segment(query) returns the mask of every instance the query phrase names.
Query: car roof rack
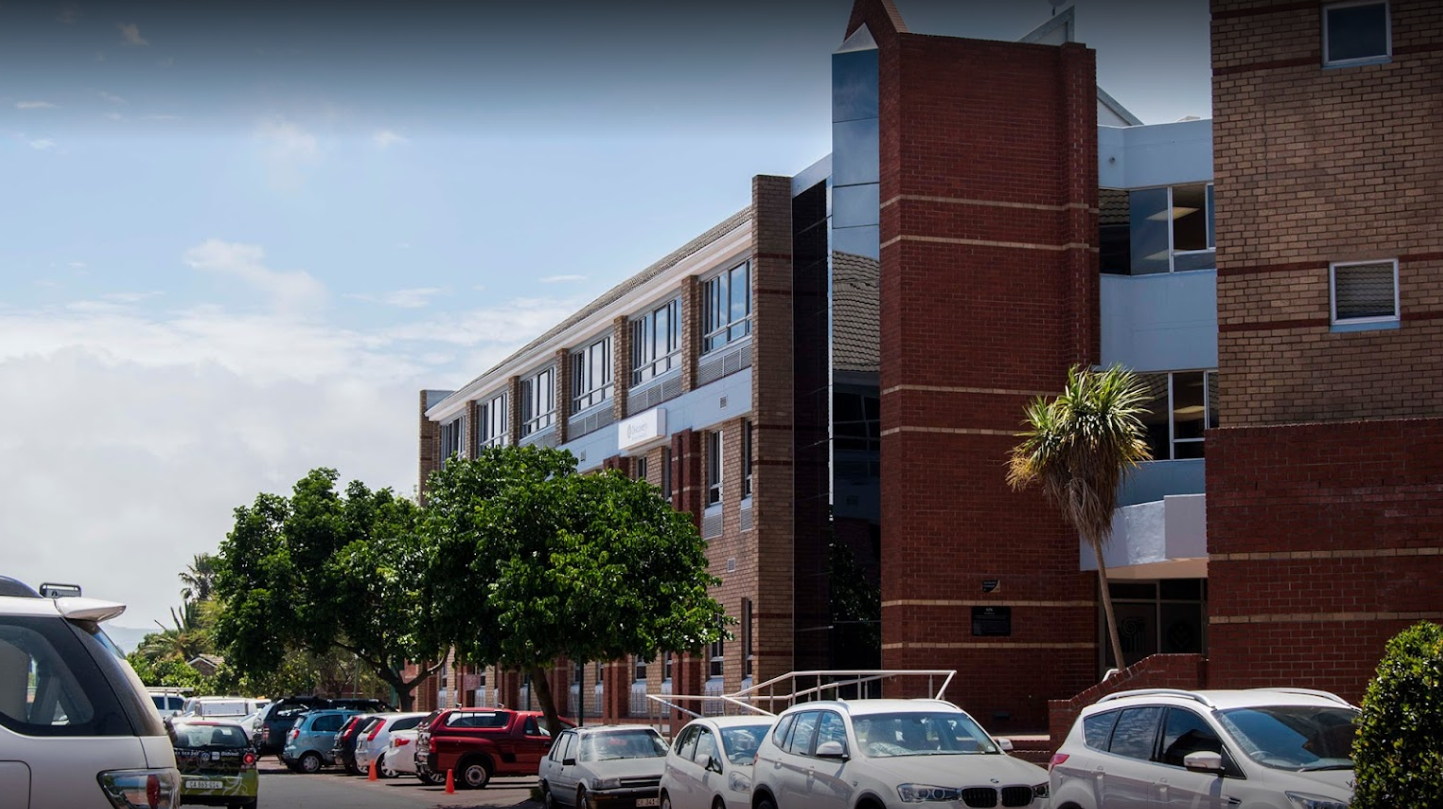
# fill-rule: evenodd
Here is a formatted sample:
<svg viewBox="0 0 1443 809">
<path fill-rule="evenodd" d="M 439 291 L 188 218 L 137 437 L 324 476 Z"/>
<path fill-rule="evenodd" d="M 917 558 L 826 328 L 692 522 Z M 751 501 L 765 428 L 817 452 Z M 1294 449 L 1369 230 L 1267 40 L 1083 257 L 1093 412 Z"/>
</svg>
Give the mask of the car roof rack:
<svg viewBox="0 0 1443 809">
<path fill-rule="evenodd" d="M 1278 688 L 1259 688 L 1253 690 L 1264 691 L 1270 691 L 1293 694 L 1312 696 L 1332 701 L 1352 708 L 1352 704 L 1338 695 L 1329 691 L 1296 687 L 1280 687 Z"/>
<path fill-rule="evenodd" d="M 1167 696 L 1192 700 L 1210 708 L 1215 708 L 1213 702 L 1204 695 L 1182 689 L 1160 688 L 1125 690 L 1106 695 L 1097 700 L 1095 704 L 1111 701 L 1124 698 L 1147 696 Z"/>
</svg>

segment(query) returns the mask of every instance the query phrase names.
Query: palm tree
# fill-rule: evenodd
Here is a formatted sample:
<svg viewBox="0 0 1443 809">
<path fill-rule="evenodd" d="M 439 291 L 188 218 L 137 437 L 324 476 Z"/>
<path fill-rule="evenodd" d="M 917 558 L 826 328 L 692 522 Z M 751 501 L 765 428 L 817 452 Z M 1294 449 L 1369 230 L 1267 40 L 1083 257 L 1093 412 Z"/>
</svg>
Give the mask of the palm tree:
<svg viewBox="0 0 1443 809">
<path fill-rule="evenodd" d="M 1006 482 L 1016 491 L 1040 482 L 1045 499 L 1054 505 L 1088 543 L 1097 558 L 1100 588 L 1115 666 L 1122 668 L 1124 660 L 1112 605 L 1103 551 L 1111 535 L 1119 485 L 1139 462 L 1151 460 L 1140 415 L 1146 411 L 1148 392 L 1135 375 L 1117 365 L 1099 372 L 1075 366 L 1069 370 L 1064 391 L 1051 402 L 1039 397 L 1025 409 L 1024 431 L 1018 434 L 1023 440 L 1011 452 Z"/>
<path fill-rule="evenodd" d="M 209 554 L 202 553 L 194 555 L 192 564 L 178 576 L 184 585 L 181 592 L 184 601 L 195 603 L 203 602 L 209 599 L 213 589 L 215 576 L 214 557 Z"/>
</svg>

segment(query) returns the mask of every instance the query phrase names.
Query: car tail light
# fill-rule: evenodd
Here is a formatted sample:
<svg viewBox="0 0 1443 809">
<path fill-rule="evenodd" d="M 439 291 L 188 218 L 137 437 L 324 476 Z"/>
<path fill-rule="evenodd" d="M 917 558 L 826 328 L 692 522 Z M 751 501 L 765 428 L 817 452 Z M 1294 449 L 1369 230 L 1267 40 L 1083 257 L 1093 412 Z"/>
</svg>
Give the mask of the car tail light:
<svg viewBox="0 0 1443 809">
<path fill-rule="evenodd" d="M 247 769 L 256 767 L 258 756 L 253 752 L 246 752 L 242 758 L 242 766 Z"/>
<path fill-rule="evenodd" d="M 174 769 L 150 769 L 146 770 L 125 770 L 101 772 L 97 777 L 103 792 L 115 809 L 171 809 L 180 805 L 180 773 Z"/>
<path fill-rule="evenodd" d="M 1049 764 L 1049 770 L 1068 761 L 1069 755 L 1065 753 L 1058 752 L 1053 755 Z"/>
<path fill-rule="evenodd" d="M 292 730 L 290 736 L 291 740 L 294 740 L 298 738 L 300 734 L 300 730 L 298 728 Z"/>
<path fill-rule="evenodd" d="M 399 747 L 407 745 L 411 743 L 411 739 L 403 737 L 392 737 L 392 746 Z"/>
<path fill-rule="evenodd" d="M 373 741 L 377 736 L 381 730 L 384 724 L 383 722 L 378 722 L 375 727 L 370 733 L 367 738 L 367 741 Z"/>
</svg>

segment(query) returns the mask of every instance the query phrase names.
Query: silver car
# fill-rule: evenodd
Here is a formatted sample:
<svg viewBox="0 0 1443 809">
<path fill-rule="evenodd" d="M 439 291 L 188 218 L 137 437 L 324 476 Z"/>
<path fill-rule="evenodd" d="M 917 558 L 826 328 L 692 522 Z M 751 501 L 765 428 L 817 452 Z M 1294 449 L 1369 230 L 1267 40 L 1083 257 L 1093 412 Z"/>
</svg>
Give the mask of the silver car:
<svg viewBox="0 0 1443 809">
<path fill-rule="evenodd" d="M 567 806 L 588 809 L 599 807 L 659 807 L 658 791 L 668 747 L 657 730 L 643 726 L 589 726 L 567 729 L 562 733 L 541 762 L 538 775 L 545 807 Z"/>
<path fill-rule="evenodd" d="M 753 765 L 760 742 L 770 730 L 776 718 L 772 716 L 726 716 L 694 719 L 679 731 L 667 757 L 660 787 L 660 804 L 663 809 L 750 809 Z"/>
</svg>

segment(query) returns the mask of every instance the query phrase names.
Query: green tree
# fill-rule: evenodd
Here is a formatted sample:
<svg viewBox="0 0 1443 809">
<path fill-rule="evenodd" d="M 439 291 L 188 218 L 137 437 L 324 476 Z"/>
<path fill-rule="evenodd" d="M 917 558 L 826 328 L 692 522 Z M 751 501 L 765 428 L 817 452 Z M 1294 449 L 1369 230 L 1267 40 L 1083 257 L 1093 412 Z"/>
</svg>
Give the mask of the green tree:
<svg viewBox="0 0 1443 809">
<path fill-rule="evenodd" d="M 1021 442 L 1011 450 L 1007 481 L 1015 491 L 1040 483 L 1045 499 L 1056 507 L 1088 543 L 1097 559 L 1100 590 L 1114 661 L 1119 668 L 1125 665 L 1108 583 L 1104 549 L 1111 536 L 1119 486 L 1131 469 L 1151 458 L 1140 417 L 1145 410 L 1147 392 L 1135 375 L 1118 366 L 1102 371 L 1071 367 L 1062 393 L 1050 402 L 1040 396 L 1026 408 Z"/>
<path fill-rule="evenodd" d="M 215 576 L 214 565 L 214 557 L 209 554 L 194 554 L 192 563 L 179 576 L 183 586 L 181 593 L 183 600 L 188 603 L 198 603 L 208 601 L 211 596 Z"/>
<path fill-rule="evenodd" d="M 1392 638 L 1364 697 L 1353 750 L 1357 789 L 1351 805 L 1356 809 L 1380 809 L 1398 807 L 1443 807 L 1443 626 L 1422 621 Z"/>
<path fill-rule="evenodd" d="M 554 449 L 506 447 L 489 449 L 473 460 L 453 458 L 429 482 L 424 534 L 429 561 L 424 579 L 435 614 L 426 624 L 465 661 L 525 670 L 553 734 L 561 729 L 554 699 L 544 672 L 560 657 L 576 661 L 612 660 L 635 654 L 647 659 L 663 651 L 698 650 L 726 634 L 724 610 L 706 591 L 718 581 L 708 573 L 706 547 L 689 516 L 675 512 L 653 487 L 615 472 L 578 475 L 571 453 Z"/>
<path fill-rule="evenodd" d="M 343 494 L 336 489 L 337 472 L 318 468 L 296 483 L 290 498 L 262 492 L 251 506 L 236 508 L 234 525 L 215 559 L 215 591 L 222 606 L 216 625 L 216 638 L 231 667 L 243 678 L 259 682 L 278 670 L 299 649 L 323 659 L 337 649 L 355 656 L 395 691 L 403 709 L 410 710 L 414 686 L 440 666 L 440 650 L 414 629 L 426 612 L 414 568 L 421 558 L 418 533 L 419 507 L 388 489 L 372 491 L 359 481 L 350 483 Z M 403 673 L 407 661 L 421 661 L 419 675 L 408 680 Z"/>
</svg>

